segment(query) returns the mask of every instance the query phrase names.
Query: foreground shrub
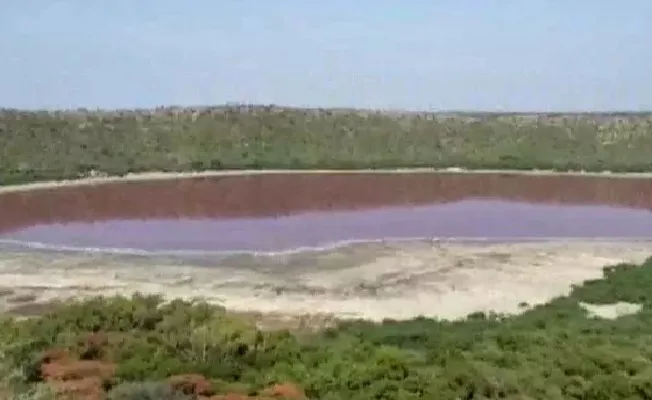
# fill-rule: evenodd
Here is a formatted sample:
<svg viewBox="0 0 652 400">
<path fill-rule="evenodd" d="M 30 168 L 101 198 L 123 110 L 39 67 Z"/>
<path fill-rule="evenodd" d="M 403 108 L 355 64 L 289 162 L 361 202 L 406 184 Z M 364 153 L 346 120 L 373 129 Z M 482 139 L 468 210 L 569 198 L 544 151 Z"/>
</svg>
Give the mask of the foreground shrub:
<svg viewBox="0 0 652 400">
<path fill-rule="evenodd" d="M 162 381 L 191 393 L 236 392 L 244 395 L 263 394 L 270 388 L 294 388 L 312 399 L 350 400 L 435 398 L 440 399 L 478 398 L 581 399 L 648 399 L 652 390 L 652 291 L 646 289 L 646 282 L 652 281 L 652 259 L 641 266 L 623 265 L 606 268 L 604 279 L 591 281 L 574 289 L 571 294 L 533 308 L 517 316 L 474 314 L 464 321 L 451 322 L 420 318 L 409 321 L 388 321 L 378 324 L 361 321 L 349 321 L 323 332 L 260 331 L 251 319 L 226 313 L 224 309 L 203 303 L 176 301 L 165 304 L 155 297 L 137 295 L 131 298 L 100 298 L 63 304 L 41 318 L 22 320 L 9 319 L 0 325 L 0 343 L 4 343 L 5 371 L 23 371 L 13 382 L 27 387 L 51 375 L 54 367 L 44 368 L 44 360 L 62 360 L 61 373 L 75 366 L 115 366 L 115 380 L 122 383 L 111 391 L 112 399 L 185 398 Z M 612 320 L 589 317 L 579 302 L 610 303 L 620 300 L 636 300 L 643 305 L 641 312 Z"/>
<path fill-rule="evenodd" d="M 133 383 L 127 382 L 118 385 L 111 389 L 108 395 L 108 400 L 191 400 L 191 397 L 175 390 L 168 384 L 163 382 L 141 382 Z"/>
</svg>

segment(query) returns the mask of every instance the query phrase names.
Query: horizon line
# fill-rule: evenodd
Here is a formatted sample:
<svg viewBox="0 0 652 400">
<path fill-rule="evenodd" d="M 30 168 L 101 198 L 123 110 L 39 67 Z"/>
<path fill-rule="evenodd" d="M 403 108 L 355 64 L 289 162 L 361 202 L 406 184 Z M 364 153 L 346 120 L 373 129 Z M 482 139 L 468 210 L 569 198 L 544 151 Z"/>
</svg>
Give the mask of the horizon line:
<svg viewBox="0 0 652 400">
<path fill-rule="evenodd" d="M 266 103 L 227 102 L 201 105 L 181 105 L 175 104 L 141 107 L 81 107 L 33 108 L 23 108 L 0 106 L 0 112 L 59 113 L 66 113 L 95 112 L 104 113 L 171 110 L 194 111 L 247 108 L 260 109 L 268 108 L 289 111 L 324 111 L 347 112 L 364 112 L 407 115 L 412 114 L 449 115 L 472 115 L 476 114 L 493 115 L 615 115 L 652 114 L 652 110 L 613 109 L 597 110 L 521 110 L 517 111 L 503 110 L 463 109 L 421 109 L 417 110 L 386 107 L 363 107 L 329 106 L 325 107 L 315 106 L 300 106 Z"/>
</svg>

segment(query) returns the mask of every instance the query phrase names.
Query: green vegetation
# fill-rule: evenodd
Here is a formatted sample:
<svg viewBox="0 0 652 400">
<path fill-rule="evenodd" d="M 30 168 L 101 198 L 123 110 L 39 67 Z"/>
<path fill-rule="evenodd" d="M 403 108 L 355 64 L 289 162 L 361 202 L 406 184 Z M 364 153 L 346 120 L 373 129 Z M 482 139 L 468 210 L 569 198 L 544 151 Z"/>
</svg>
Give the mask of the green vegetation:
<svg viewBox="0 0 652 400">
<path fill-rule="evenodd" d="M 158 298 L 137 295 L 132 298 L 102 298 L 63 304 L 40 318 L 19 320 L 6 318 L 0 327 L 5 370 L 19 371 L 14 383 L 27 388 L 57 374 L 55 367 L 43 367 L 44 353 L 51 361 L 64 352 L 78 363 L 115 363 L 111 373 L 106 375 L 102 388 L 110 393 L 110 399 L 183 399 L 198 398 L 172 391 L 169 376 L 180 374 L 201 374 L 211 388 L 207 393 L 226 392 L 254 395 L 264 393 L 264 388 L 274 384 L 294 383 L 311 399 L 347 400 L 390 399 L 647 399 L 652 398 L 652 277 L 651 258 L 641 266 L 623 265 L 605 268 L 605 279 L 586 282 L 570 294 L 516 316 L 472 314 L 465 321 L 447 322 L 422 318 L 404 322 L 388 321 L 380 325 L 360 321 L 346 322 L 321 332 L 259 331 L 250 320 L 229 314 L 220 307 L 179 301 L 163 304 Z M 639 313 L 612 320 L 589 317 L 579 302 L 612 303 L 618 301 L 636 302 L 644 306 Z"/>
<path fill-rule="evenodd" d="M 162 108 L 154 110 L 117 111 L 42 111 L 0 110 L 0 184 L 50 179 L 74 178 L 94 171 L 114 175 L 146 171 L 183 171 L 212 169 L 305 168 L 454 167 L 504 169 L 531 169 L 639 171 L 652 171 L 652 114 L 463 114 L 395 113 L 357 110 L 295 109 L 267 106 L 227 106 L 207 108 Z"/>
<path fill-rule="evenodd" d="M 449 322 L 420 318 L 410 321 L 388 321 L 379 325 L 361 321 L 339 323 L 336 327 L 318 331 L 260 330 L 252 318 L 230 314 L 220 307 L 177 300 L 166 304 L 154 296 L 102 298 L 60 304 L 38 318 L 0 317 L 0 399 L 51 399 L 61 392 L 75 398 L 123 400 L 223 398 L 219 394 L 230 393 L 232 399 L 289 397 L 327 400 L 488 399 L 652 399 L 652 258 L 641 266 L 627 265 L 605 268 L 605 279 L 585 283 L 570 294 L 516 316 L 473 314 L 463 321 Z M 308 110 L 255 106 L 188 109 L 162 108 L 158 110 L 42 112 L 0 110 L 0 184 L 80 177 L 94 173 L 119 175 L 131 172 L 261 168 L 299 168 L 459 167 L 463 168 L 652 171 L 652 114 L 563 115 L 386 113 L 357 110 Z M 579 302 L 606 304 L 624 300 L 643 305 L 639 313 L 610 320 L 589 317 Z"/>
</svg>

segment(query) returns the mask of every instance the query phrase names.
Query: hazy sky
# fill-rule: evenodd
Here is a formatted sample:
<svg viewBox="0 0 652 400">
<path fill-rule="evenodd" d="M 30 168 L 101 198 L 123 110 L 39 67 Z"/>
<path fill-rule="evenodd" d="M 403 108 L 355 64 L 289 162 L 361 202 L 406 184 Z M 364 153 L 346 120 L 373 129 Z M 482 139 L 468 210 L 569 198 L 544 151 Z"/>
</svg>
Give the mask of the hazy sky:
<svg viewBox="0 0 652 400">
<path fill-rule="evenodd" d="M 300 0 L 102 0 L 4 0 L 0 6 L 0 107 L 37 108 L 111 108 L 239 102 L 307 106 L 343 106 L 421 109 L 544 110 L 652 109 L 652 1 L 648 0 L 409 0 L 336 0 L 322 1 Z"/>
</svg>

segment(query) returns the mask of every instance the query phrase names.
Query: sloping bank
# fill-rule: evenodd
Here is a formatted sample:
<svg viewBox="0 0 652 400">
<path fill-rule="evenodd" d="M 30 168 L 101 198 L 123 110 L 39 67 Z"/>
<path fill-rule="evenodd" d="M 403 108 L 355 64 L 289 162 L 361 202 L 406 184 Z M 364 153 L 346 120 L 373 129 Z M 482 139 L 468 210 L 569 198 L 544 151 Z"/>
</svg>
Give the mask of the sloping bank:
<svg viewBox="0 0 652 400">
<path fill-rule="evenodd" d="M 648 399 L 652 362 L 652 299 L 649 288 L 652 284 L 652 261 L 639 265 L 622 265 L 605 271 L 605 279 L 596 279 L 575 288 L 570 294 L 533 308 L 523 303 L 524 313 L 510 317 L 476 313 L 461 321 L 449 322 L 423 318 L 378 324 L 348 321 L 322 332 L 290 334 L 274 330 L 260 330 L 254 319 L 230 314 L 220 307 L 176 301 L 160 307 L 160 299 L 149 297 L 95 299 L 58 307 L 38 319 L 6 320 L 0 323 L 3 375 L 12 396 L 45 386 L 81 398 L 96 398 L 109 390 L 110 398 L 152 398 L 187 399 L 169 388 L 220 398 L 217 393 L 264 398 L 270 386 L 291 388 L 295 398 L 330 399 L 410 399 L 507 398 L 566 399 L 571 398 Z M 592 317 L 582 304 L 635 304 L 641 308 L 614 319 Z"/>
</svg>

